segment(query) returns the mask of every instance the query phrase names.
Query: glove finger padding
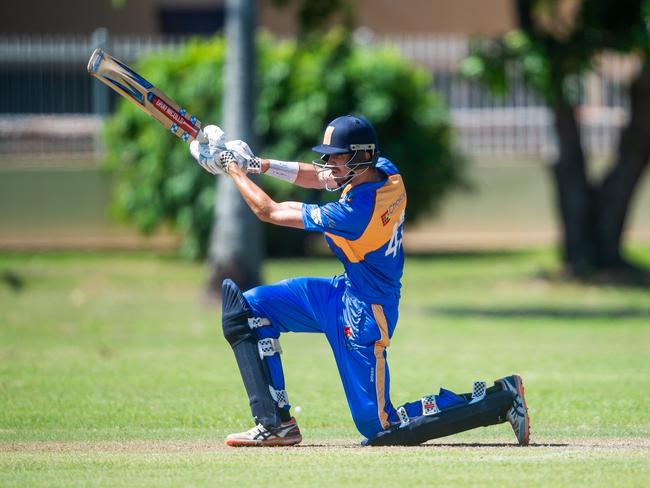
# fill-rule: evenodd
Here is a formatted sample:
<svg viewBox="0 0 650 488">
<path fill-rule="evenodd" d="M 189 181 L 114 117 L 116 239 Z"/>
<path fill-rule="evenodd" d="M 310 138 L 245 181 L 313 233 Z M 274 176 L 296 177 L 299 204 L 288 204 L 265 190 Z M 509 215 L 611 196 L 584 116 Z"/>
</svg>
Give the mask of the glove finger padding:
<svg viewBox="0 0 650 488">
<path fill-rule="evenodd" d="M 210 149 L 209 144 L 201 143 L 195 140 L 190 143 L 190 152 L 192 156 L 199 164 L 205 170 L 215 175 L 223 173 L 222 169 L 215 159 L 215 153 Z M 221 152 L 216 152 L 216 158 L 219 158 Z"/>
<path fill-rule="evenodd" d="M 215 125 L 208 125 L 202 130 L 208 139 L 207 143 L 201 143 L 196 140 L 190 144 L 190 153 L 203 169 L 215 175 L 223 173 L 219 161 L 220 154 L 224 149 L 225 139 L 225 135 L 222 129 Z"/>
<path fill-rule="evenodd" d="M 215 175 L 223 174 L 223 172 L 221 168 L 214 159 L 206 159 L 205 163 L 202 165 L 206 170 Z"/>
<path fill-rule="evenodd" d="M 215 125 L 208 125 L 202 130 L 208 139 L 208 144 L 210 148 L 214 151 L 223 150 L 225 146 L 225 133 L 219 126 Z"/>
</svg>

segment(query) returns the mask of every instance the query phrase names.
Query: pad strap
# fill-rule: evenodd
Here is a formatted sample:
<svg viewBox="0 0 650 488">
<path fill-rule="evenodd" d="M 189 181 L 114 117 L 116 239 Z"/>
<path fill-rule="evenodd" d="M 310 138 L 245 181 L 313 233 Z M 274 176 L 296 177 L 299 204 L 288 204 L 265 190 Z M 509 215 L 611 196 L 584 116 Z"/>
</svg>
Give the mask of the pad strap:
<svg viewBox="0 0 650 488">
<path fill-rule="evenodd" d="M 287 392 L 283 389 L 278 391 L 271 386 L 269 386 L 269 390 L 273 399 L 277 404 L 278 408 L 282 408 L 289 405 L 288 396 Z"/>
<path fill-rule="evenodd" d="M 487 385 L 485 381 L 476 381 L 473 383 L 472 394 L 472 399 L 470 403 L 474 403 L 481 400 L 486 397 L 487 389 Z"/>
<path fill-rule="evenodd" d="M 265 338 L 258 341 L 258 348 L 261 360 L 266 356 L 272 356 L 277 353 L 282 355 L 282 349 L 278 338 Z"/>
<path fill-rule="evenodd" d="M 252 329 L 256 329 L 263 326 L 270 326 L 272 322 L 268 319 L 263 317 L 251 317 L 247 319 L 248 321 L 248 326 Z"/>
<path fill-rule="evenodd" d="M 422 414 L 426 416 L 427 415 L 432 415 L 436 414 L 440 412 L 440 408 L 438 407 L 435 395 L 428 395 L 421 398 L 422 408 Z"/>
<path fill-rule="evenodd" d="M 410 422 L 410 417 L 409 417 L 405 407 L 401 405 L 396 411 L 397 414 L 400 420 L 400 427 L 402 427 L 406 425 Z"/>
</svg>

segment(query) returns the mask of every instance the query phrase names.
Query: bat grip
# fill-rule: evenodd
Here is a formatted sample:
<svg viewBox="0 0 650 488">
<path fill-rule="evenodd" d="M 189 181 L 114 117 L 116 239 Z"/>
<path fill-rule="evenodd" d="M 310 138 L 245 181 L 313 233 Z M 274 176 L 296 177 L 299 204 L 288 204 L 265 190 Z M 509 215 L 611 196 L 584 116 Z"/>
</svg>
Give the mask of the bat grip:
<svg viewBox="0 0 650 488">
<path fill-rule="evenodd" d="M 208 143 L 209 141 L 209 140 L 205 133 L 201 130 L 199 130 L 199 131 L 196 138 L 194 139 L 196 140 L 200 143 Z"/>
</svg>

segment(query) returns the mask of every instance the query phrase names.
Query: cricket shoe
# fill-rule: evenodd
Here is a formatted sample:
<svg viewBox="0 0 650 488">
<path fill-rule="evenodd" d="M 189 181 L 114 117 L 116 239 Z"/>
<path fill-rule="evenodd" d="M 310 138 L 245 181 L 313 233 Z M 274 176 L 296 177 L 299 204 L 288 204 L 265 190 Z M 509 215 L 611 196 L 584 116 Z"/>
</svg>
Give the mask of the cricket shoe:
<svg viewBox="0 0 650 488">
<path fill-rule="evenodd" d="M 507 419 L 511 425 L 520 445 L 525 446 L 529 444 L 529 437 L 530 425 L 528 411 L 525 399 L 523 381 L 519 375 L 513 375 L 495 381 L 502 385 L 503 389 L 510 392 L 513 396 L 513 404 L 506 414 Z"/>
<path fill-rule="evenodd" d="M 225 443 L 232 447 L 261 447 L 288 446 L 297 444 L 302 441 L 302 437 L 296 422 L 295 418 L 292 417 L 289 421 L 281 423 L 279 427 L 273 428 L 268 428 L 260 424 L 247 431 L 239 433 L 234 433 L 227 436 Z"/>
</svg>

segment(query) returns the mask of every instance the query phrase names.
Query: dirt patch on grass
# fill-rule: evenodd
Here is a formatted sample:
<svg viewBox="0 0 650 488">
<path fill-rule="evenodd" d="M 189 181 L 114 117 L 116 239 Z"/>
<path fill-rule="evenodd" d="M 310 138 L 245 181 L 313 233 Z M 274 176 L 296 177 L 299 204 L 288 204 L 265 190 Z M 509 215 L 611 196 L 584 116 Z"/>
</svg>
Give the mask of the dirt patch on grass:
<svg viewBox="0 0 650 488">
<path fill-rule="evenodd" d="M 226 446 L 221 440 L 209 441 L 143 440 L 129 440 L 127 441 L 43 441 L 21 442 L 0 442 L 0 452 L 11 453 L 45 453 L 96 452 L 121 453 L 205 453 L 229 451 L 233 452 L 239 449 Z M 642 438 L 615 438 L 605 439 L 554 440 L 546 443 L 532 443 L 527 449 L 584 451 L 595 450 L 650 450 L 650 439 Z M 521 449 L 516 444 L 497 442 L 478 442 L 474 443 L 460 442 L 433 442 L 422 446 L 410 447 L 396 447 L 368 448 L 367 451 L 382 451 L 388 449 L 472 450 L 483 449 Z M 325 442 L 306 442 L 298 446 L 283 448 L 304 451 L 313 451 L 324 452 L 345 449 L 361 449 L 360 445 L 347 440 L 329 440 Z"/>
<path fill-rule="evenodd" d="M 21 442 L 0 442 L 0 452 L 33 452 L 37 453 L 50 452 L 98 452 L 121 453 L 135 452 L 140 453 L 182 453 L 223 451 L 229 448 L 221 441 L 204 441 L 134 440 L 126 441 L 43 441 Z"/>
</svg>

